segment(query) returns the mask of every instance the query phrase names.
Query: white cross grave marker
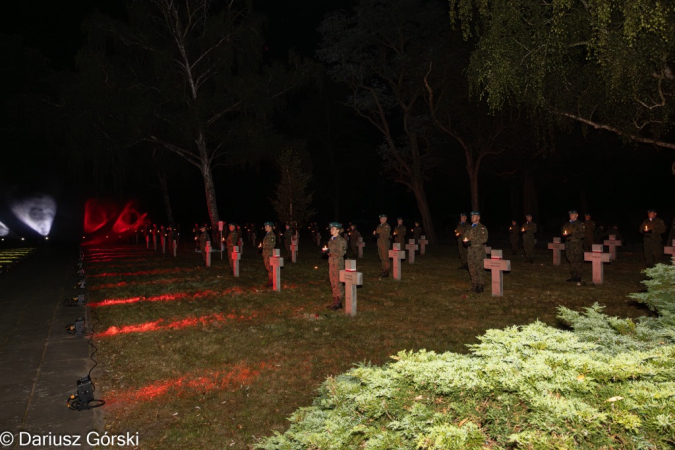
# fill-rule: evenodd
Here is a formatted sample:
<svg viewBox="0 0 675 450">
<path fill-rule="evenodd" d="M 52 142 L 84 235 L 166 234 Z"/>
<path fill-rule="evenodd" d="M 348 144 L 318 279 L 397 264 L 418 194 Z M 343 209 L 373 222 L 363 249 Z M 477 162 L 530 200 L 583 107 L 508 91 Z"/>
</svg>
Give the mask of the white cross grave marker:
<svg viewBox="0 0 675 450">
<path fill-rule="evenodd" d="M 420 247 L 416 244 L 414 239 L 410 239 L 408 244 L 405 246 L 408 252 L 408 263 L 410 264 L 414 264 L 415 260 L 415 251 Z"/>
<path fill-rule="evenodd" d="M 565 250 L 565 244 L 561 242 L 561 237 L 554 237 L 553 242 L 548 244 L 548 249 L 553 251 L 553 266 L 561 266 L 561 251 Z"/>
<path fill-rule="evenodd" d="M 664 253 L 666 254 L 670 254 L 671 256 L 672 265 L 675 265 L 675 240 L 674 240 L 670 243 L 673 245 L 669 246 L 665 246 L 664 249 Z"/>
<path fill-rule="evenodd" d="M 492 281 L 491 285 L 492 289 L 492 296 L 503 297 L 503 271 L 511 271 L 510 260 L 503 260 L 503 250 L 493 250 L 491 253 L 490 258 L 484 260 L 484 268 L 490 270 L 492 275 Z"/>
<path fill-rule="evenodd" d="M 401 280 L 401 260 L 405 259 L 406 255 L 406 251 L 401 249 L 399 243 L 393 243 L 393 250 L 389 250 L 389 258 L 393 258 L 393 278 L 396 280 Z"/>
<path fill-rule="evenodd" d="M 206 267 L 211 267 L 211 245 L 210 241 L 206 241 L 205 246 L 205 257 Z"/>
<path fill-rule="evenodd" d="M 363 285 L 363 277 L 362 273 L 356 271 L 356 260 L 345 260 L 345 269 L 339 271 L 339 281 L 345 283 L 345 314 L 352 316 L 357 315 L 357 286 Z"/>
<path fill-rule="evenodd" d="M 242 254 L 243 254 L 243 240 L 240 236 L 237 243 L 239 248 L 239 253 Z"/>
<path fill-rule="evenodd" d="M 359 236 L 357 239 L 358 254 L 358 258 L 363 258 L 363 249 L 365 246 L 365 242 L 364 242 L 362 237 Z"/>
<path fill-rule="evenodd" d="M 241 258 L 241 253 L 239 252 L 239 248 L 238 246 L 234 246 L 231 254 L 231 258 L 233 263 L 233 273 L 234 277 L 239 277 L 239 262 Z"/>
<path fill-rule="evenodd" d="M 425 246 L 429 243 L 425 235 L 422 235 L 420 241 L 419 239 L 420 251 L 420 255 L 424 255 L 425 253 Z"/>
<path fill-rule="evenodd" d="M 615 235 L 609 235 L 609 239 L 608 240 L 604 240 L 604 245 L 606 245 L 609 247 L 610 261 L 616 261 L 617 253 L 616 247 L 622 246 L 621 240 L 617 240 Z"/>
<path fill-rule="evenodd" d="M 161 236 L 161 240 L 162 252 L 164 254 L 166 254 L 166 238 L 165 236 Z"/>
<path fill-rule="evenodd" d="M 279 292 L 281 284 L 280 275 L 280 268 L 283 267 L 283 259 L 280 255 L 280 249 L 273 249 L 273 253 L 270 259 L 270 264 L 273 268 L 273 290 Z"/>
<path fill-rule="evenodd" d="M 297 236 L 292 236 L 291 239 L 291 243 L 290 248 L 291 252 L 292 262 L 295 263 L 297 262 L 297 258 L 298 244 Z"/>
<path fill-rule="evenodd" d="M 173 256 L 176 257 L 177 257 L 177 240 L 174 239 L 172 242 L 173 246 Z"/>
<path fill-rule="evenodd" d="M 603 253 L 604 245 L 594 244 L 592 247 L 592 252 L 584 252 L 584 261 L 592 261 L 592 279 L 594 284 L 598 285 L 603 284 L 604 278 L 604 268 L 603 263 L 607 263 L 610 262 L 610 253 Z"/>
</svg>

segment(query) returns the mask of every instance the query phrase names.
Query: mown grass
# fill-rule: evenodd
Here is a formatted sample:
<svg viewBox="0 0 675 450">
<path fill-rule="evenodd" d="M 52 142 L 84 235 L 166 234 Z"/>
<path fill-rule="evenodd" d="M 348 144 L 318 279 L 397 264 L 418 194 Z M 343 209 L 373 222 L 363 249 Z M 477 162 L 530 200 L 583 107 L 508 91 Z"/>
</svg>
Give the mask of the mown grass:
<svg viewBox="0 0 675 450">
<path fill-rule="evenodd" d="M 326 261 L 321 259 L 317 247 L 303 241 L 296 265 L 287 261 L 282 271 L 283 289 L 278 293 L 263 287 L 267 277 L 260 256 L 248 246 L 242 258 L 241 278 L 236 279 L 216 253 L 211 269 L 202 267 L 200 255 L 186 252 L 175 258 L 138 247 L 106 247 L 88 250 L 86 264 L 100 366 L 92 373 L 98 387 L 97 396 L 108 401 L 102 413 L 107 432 L 140 431 L 141 448 L 177 449 L 248 448 L 260 437 L 288 428 L 286 417 L 299 407 L 309 405 L 325 377 L 341 373 L 362 361 L 380 365 L 402 349 L 464 352 L 487 329 L 540 321 L 557 326 L 556 307 L 560 305 L 577 310 L 599 302 L 610 316 L 635 317 L 649 314 L 648 310 L 625 296 L 640 289 L 642 257 L 623 253 L 605 272 L 604 286 L 566 284 L 567 266 L 553 267 L 549 252 L 539 250 L 537 265 L 525 264 L 520 256 L 512 257 L 512 273 L 505 275 L 505 296 L 496 299 L 488 293 L 468 294 L 469 275 L 459 267 L 456 246 L 431 247 L 413 265 L 403 264 L 403 280 L 378 279 L 379 262 L 372 244 L 356 267 L 364 273 L 364 285 L 358 292 L 358 316 L 353 318 L 323 308 L 332 301 Z M 153 322 L 155 331 L 121 333 L 105 336 L 107 329 Z M 140 297 L 147 299 L 132 303 L 95 307 L 98 301 Z M 153 297 L 168 294 L 187 294 L 177 300 L 147 301 Z M 590 264 L 586 265 L 586 278 L 590 280 Z M 102 256 L 109 252 L 113 259 Z"/>
</svg>

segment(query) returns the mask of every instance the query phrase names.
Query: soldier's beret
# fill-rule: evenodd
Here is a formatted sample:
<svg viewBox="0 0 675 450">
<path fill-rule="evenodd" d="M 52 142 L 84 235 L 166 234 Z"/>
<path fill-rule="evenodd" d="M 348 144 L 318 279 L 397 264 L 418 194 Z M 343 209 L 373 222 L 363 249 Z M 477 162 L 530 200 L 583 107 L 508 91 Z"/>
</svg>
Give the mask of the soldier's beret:
<svg viewBox="0 0 675 450">
<path fill-rule="evenodd" d="M 480 216 L 480 212 L 478 211 L 471 211 L 471 216 L 476 216 L 476 215 Z"/>
<path fill-rule="evenodd" d="M 397 219 L 398 220 L 403 220 L 403 218 L 399 216 Z"/>
<path fill-rule="evenodd" d="M 528 213 L 524 215 L 526 216 L 524 217 L 532 217 L 532 214 Z"/>
<path fill-rule="evenodd" d="M 653 209 L 648 209 L 647 212 L 650 212 L 657 213 L 657 210 Z"/>
<path fill-rule="evenodd" d="M 382 217 L 386 218 L 388 216 L 385 214 L 381 214 L 380 213 L 379 218 L 384 218 Z"/>
<path fill-rule="evenodd" d="M 591 213 L 589 212 L 587 212 L 583 215 L 587 216 L 591 216 Z"/>
<path fill-rule="evenodd" d="M 232 222 L 228 224 L 230 225 L 228 226 L 233 226 L 237 227 L 238 225 L 236 223 Z"/>
<path fill-rule="evenodd" d="M 342 228 L 342 224 L 337 222 L 331 222 L 329 225 L 330 228 L 334 228 L 333 227 L 340 229 Z"/>
<path fill-rule="evenodd" d="M 274 223 L 272 222 L 268 222 L 270 221 L 266 222 L 265 221 L 264 226 L 267 226 L 274 227 Z"/>
<path fill-rule="evenodd" d="M 569 214 L 578 214 L 577 210 L 571 209 L 573 210 L 569 210 L 568 213 Z"/>
<path fill-rule="evenodd" d="M 462 212 L 458 215 L 461 217 L 462 216 L 466 216 L 468 215 L 464 212 Z"/>
</svg>

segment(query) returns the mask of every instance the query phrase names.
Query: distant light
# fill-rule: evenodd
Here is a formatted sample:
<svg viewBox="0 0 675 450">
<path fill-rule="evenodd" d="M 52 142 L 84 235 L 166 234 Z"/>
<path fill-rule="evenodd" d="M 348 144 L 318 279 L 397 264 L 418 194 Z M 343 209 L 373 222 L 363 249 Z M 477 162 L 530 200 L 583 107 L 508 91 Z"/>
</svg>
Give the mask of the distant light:
<svg viewBox="0 0 675 450">
<path fill-rule="evenodd" d="M 57 209 L 56 201 L 50 196 L 44 195 L 28 198 L 20 201 L 16 200 L 11 203 L 10 206 L 14 214 L 24 223 L 45 237 L 49 234 Z"/>
<path fill-rule="evenodd" d="M 49 236 L 47 236 L 46 235 L 45 240 L 49 240 Z"/>
<path fill-rule="evenodd" d="M 23 241 L 26 239 L 23 237 L 20 239 Z"/>
<path fill-rule="evenodd" d="M 0 223 L 0 236 L 6 236 L 8 235 L 10 231 L 8 227 L 4 224 L 1 221 Z"/>
</svg>

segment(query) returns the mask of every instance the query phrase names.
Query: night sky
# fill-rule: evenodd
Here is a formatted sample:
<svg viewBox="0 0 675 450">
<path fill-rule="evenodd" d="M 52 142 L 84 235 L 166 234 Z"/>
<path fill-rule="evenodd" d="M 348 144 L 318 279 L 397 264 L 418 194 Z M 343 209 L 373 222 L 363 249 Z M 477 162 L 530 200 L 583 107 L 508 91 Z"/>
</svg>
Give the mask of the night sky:
<svg viewBox="0 0 675 450">
<path fill-rule="evenodd" d="M 537 169 L 538 221 L 546 231 L 557 230 L 571 208 L 591 211 L 599 223 L 617 222 L 622 229 L 631 230 L 644 219 L 646 208 L 655 207 L 668 224 L 675 213 L 675 178 L 671 172 L 674 153 L 647 146 L 626 145 L 613 135 L 576 127 L 556 139 L 557 149 Z M 5 122 L 0 167 L 0 219 L 21 235 L 30 236 L 32 232 L 13 218 L 8 209 L 9 200 L 37 193 L 47 193 L 57 199 L 58 210 L 53 232 L 65 238 L 80 235 L 82 224 L 82 206 L 87 198 L 105 198 L 121 204 L 134 198 L 149 215 L 154 223 L 166 221 L 160 193 L 153 179 L 142 171 L 134 158 L 129 161 L 128 176 L 123 186 L 114 186 L 105 180 L 95 180 L 74 168 L 65 139 L 53 136 L 54 124 L 41 123 L 39 112 L 29 117 L 13 116 L 14 104 L 6 100 L 19 91 L 31 92 L 42 89 L 43 78 L 36 74 L 3 88 L 3 111 L 13 119 Z M 347 109 L 334 103 L 329 107 L 342 125 L 340 140 L 344 147 L 356 151 L 359 156 L 353 160 L 353 170 L 345 179 L 341 191 L 338 217 L 334 217 L 335 206 L 330 202 L 319 147 L 309 141 L 313 167 L 314 204 L 319 222 L 359 220 L 377 223 L 377 215 L 384 211 L 392 217 L 400 215 L 410 219 L 419 217 L 413 194 L 383 174 L 376 149 L 383 139 L 374 129 Z M 124 18 L 124 2 L 105 0 L 60 2 L 29 0 L 12 3 L 13 12 L 2 16 L 3 41 L 19 35 L 25 45 L 49 60 L 46 66 L 52 74 L 72 74 L 75 56 L 83 41 L 81 21 L 96 9 L 118 18 Z M 284 2 L 266 0 L 253 3 L 267 17 L 266 48 L 271 58 L 284 59 L 290 48 L 303 56 L 314 58 L 319 36 L 316 30 L 326 13 L 334 9 L 351 7 L 353 1 L 327 2 L 314 1 Z M 217 170 L 215 174 L 221 219 L 240 222 L 276 220 L 270 201 L 278 177 L 273 162 L 263 162 L 253 167 Z M 460 152 L 452 151 L 445 162 L 428 181 L 427 190 L 432 215 L 440 236 L 454 228 L 457 213 L 470 210 L 468 179 Z M 505 230 L 512 217 L 521 222 L 524 212 L 518 203 L 522 195 L 522 180 L 516 175 L 508 175 L 514 168 L 505 163 L 488 161 L 481 175 L 481 208 L 484 222 L 492 230 Z M 200 174 L 194 168 L 187 168 L 169 183 L 176 220 L 184 226 L 208 220 Z M 294 97 L 289 114 L 302 115 L 303 106 L 310 98 Z M 343 87 L 335 85 L 328 90 L 337 98 L 347 93 Z M 293 134 L 294 130 L 285 128 L 284 133 Z M 6 76 L 12 68 L 2 69 Z M 294 134 L 299 140 L 308 137 Z M 42 126 L 50 131 L 40 132 Z"/>
</svg>

